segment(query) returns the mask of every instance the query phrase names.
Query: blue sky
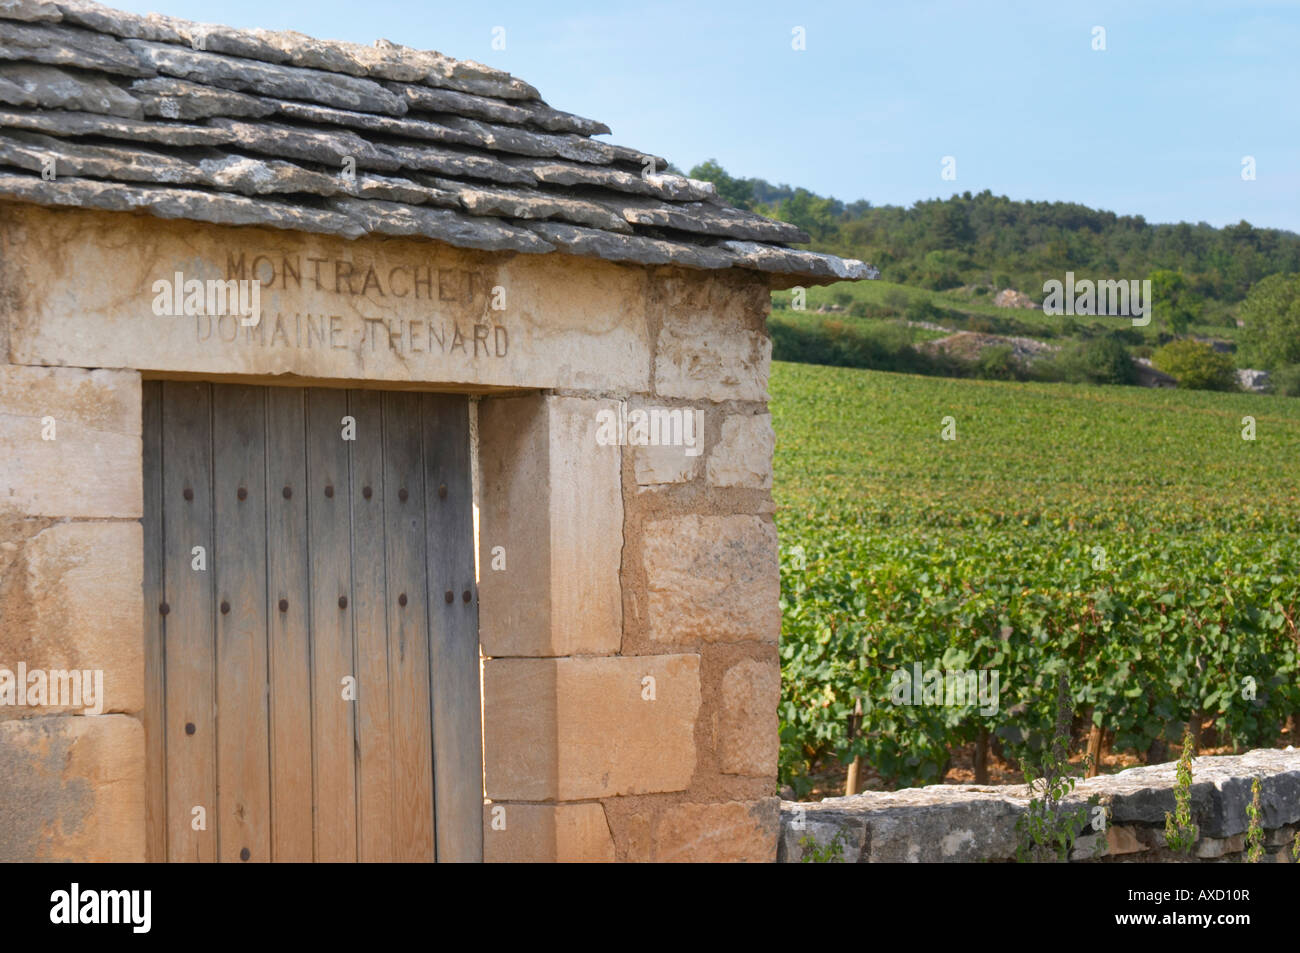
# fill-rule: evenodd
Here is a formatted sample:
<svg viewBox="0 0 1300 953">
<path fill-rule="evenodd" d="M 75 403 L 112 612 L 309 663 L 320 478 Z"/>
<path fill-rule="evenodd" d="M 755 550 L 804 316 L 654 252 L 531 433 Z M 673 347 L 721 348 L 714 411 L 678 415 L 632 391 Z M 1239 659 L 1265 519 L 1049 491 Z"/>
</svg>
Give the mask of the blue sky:
<svg viewBox="0 0 1300 953">
<path fill-rule="evenodd" d="M 1300 230 L 1300 2 L 1074 2 L 1070 0 L 872 3 L 711 2 L 410 2 L 406 0 L 321 0 L 308 4 L 271 4 L 249 0 L 109 0 L 112 6 L 234 26 L 296 29 L 309 35 L 368 43 L 379 37 L 503 68 L 532 83 L 553 106 L 607 122 L 614 141 L 663 155 L 684 169 L 713 156 L 732 173 L 798 185 L 848 201 L 909 205 L 919 199 L 986 189 L 1020 199 L 1073 201 L 1161 222 L 1251 223 Z M 940 179 L 944 156 L 956 158 L 956 181 Z M 1241 178 L 1244 156 L 1255 157 L 1256 180 Z M 806 50 L 792 50 L 793 28 L 804 27 Z M 1096 26 L 1105 28 L 1105 51 L 1091 49 Z M 504 27 L 505 50 L 492 49 L 493 28 Z"/>
</svg>

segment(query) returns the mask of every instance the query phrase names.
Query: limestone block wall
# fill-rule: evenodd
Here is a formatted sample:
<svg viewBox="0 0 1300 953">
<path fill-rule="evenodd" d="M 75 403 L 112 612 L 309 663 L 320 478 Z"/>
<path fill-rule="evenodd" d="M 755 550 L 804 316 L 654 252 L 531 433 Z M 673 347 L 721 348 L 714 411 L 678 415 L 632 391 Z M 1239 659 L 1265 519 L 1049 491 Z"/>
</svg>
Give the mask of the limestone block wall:
<svg viewBox="0 0 1300 953">
<path fill-rule="evenodd" d="M 481 634 L 484 656 L 485 856 L 488 860 L 768 861 L 775 860 L 779 607 L 777 539 L 771 516 L 772 427 L 766 404 L 771 345 L 763 330 L 768 304 L 767 284 L 742 276 L 702 278 L 666 268 L 651 274 L 649 296 L 650 390 L 622 395 L 564 389 L 530 396 L 484 398 L 479 405 Z M 703 428 L 697 454 L 676 446 L 601 443 L 600 422 L 651 409 L 697 413 Z M 531 550 L 513 544 L 528 537 L 548 541 Z"/>
<path fill-rule="evenodd" d="M 134 371 L 18 366 L 0 361 L 0 670 L 0 732 L 0 860 L 144 860 L 144 733 L 140 718 L 144 696 L 141 581 L 141 452 L 140 375 Z M 84 678 L 78 699 L 71 691 Z M 33 691 L 44 684 L 42 698 Z"/>
</svg>

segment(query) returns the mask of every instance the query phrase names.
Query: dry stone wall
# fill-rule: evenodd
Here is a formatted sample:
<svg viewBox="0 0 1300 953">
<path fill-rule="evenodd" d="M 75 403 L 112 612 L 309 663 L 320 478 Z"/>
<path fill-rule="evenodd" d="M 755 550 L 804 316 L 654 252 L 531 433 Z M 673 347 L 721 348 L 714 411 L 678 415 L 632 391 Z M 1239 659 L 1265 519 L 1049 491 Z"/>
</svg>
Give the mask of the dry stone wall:
<svg viewBox="0 0 1300 953">
<path fill-rule="evenodd" d="M 1073 862 L 1144 862 L 1241 861 L 1245 854 L 1253 778 L 1260 779 L 1260 825 L 1264 834 L 1264 862 L 1289 862 L 1300 825 L 1300 752 L 1290 747 L 1284 751 L 1260 749 L 1239 756 L 1199 757 L 1192 761 L 1191 809 L 1200 834 L 1190 854 L 1176 853 L 1165 844 L 1165 815 L 1175 810 L 1175 764 L 1146 766 L 1079 781 L 1063 807 L 1074 810 L 1095 794 L 1107 815 L 1099 831 L 1091 826 L 1074 843 L 1069 859 Z M 1017 855 L 1016 821 L 1027 809 L 1031 795 L 1025 786 L 936 785 L 890 792 L 871 792 L 812 803 L 782 802 L 779 860 L 798 863 L 830 848 L 843 861 L 860 863 L 1013 861 Z"/>
</svg>

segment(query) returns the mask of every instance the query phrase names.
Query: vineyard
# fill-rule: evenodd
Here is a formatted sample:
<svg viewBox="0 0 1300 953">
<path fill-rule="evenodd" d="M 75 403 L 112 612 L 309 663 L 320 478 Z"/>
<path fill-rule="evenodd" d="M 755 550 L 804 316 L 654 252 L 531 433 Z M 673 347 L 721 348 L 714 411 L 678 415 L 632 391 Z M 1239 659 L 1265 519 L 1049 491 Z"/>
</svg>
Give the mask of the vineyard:
<svg viewBox="0 0 1300 953">
<path fill-rule="evenodd" d="M 1300 404 L 1283 398 L 1179 391 L 955 380 L 776 363 L 770 385 L 776 431 L 775 490 L 781 539 L 782 610 L 781 780 L 803 796 L 817 767 L 860 757 L 888 784 L 911 785 L 941 781 L 956 749 L 970 745 L 1016 760 L 1038 750 L 1052 729 L 1057 674 L 1067 674 L 1076 717 L 1113 749 L 1143 753 L 1202 725 L 1229 746 L 1273 745 L 1290 718 L 1300 720 Z M 997 673 L 996 706 L 971 697 L 912 684 L 920 671 Z"/>
</svg>

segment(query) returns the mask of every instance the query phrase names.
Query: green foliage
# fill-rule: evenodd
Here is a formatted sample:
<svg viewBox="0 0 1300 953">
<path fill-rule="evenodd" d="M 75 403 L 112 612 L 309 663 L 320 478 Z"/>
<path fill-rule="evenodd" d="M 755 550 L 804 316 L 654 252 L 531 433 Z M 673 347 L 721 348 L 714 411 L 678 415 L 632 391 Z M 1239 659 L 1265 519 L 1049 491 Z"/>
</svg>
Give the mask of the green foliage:
<svg viewBox="0 0 1300 953">
<path fill-rule="evenodd" d="M 1158 345 L 1170 340 L 1170 335 L 1155 322 L 1143 327 L 1134 327 L 1130 317 L 1101 315 L 1091 316 L 1047 315 L 1040 308 L 1022 309 L 995 306 L 988 295 L 980 296 L 969 286 L 940 291 L 883 280 L 872 280 L 811 287 L 807 289 L 807 306 L 811 311 L 837 300 L 837 296 L 847 293 L 855 303 L 864 304 L 870 317 L 935 321 L 955 330 L 977 330 L 975 322 L 988 322 L 988 327 L 982 329 L 994 333 L 1050 340 L 1116 335 L 1126 345 Z M 1194 333 L 1235 340 L 1243 329 L 1214 325 L 1208 313 L 1191 329 Z M 773 307 L 778 310 L 788 305 L 791 292 L 779 291 L 772 294 Z"/>
<path fill-rule="evenodd" d="M 1072 714 L 1071 697 L 1065 672 L 1058 674 L 1057 709 L 1052 742 L 1044 751 L 1036 767 L 1029 759 L 1022 759 L 1023 772 L 1031 791 L 1039 792 L 1030 801 L 1026 812 L 1017 819 L 1017 861 L 1024 862 L 1034 860 L 1047 852 L 1053 853 L 1060 862 L 1067 861 L 1071 846 L 1088 821 L 1088 808 L 1084 805 L 1072 810 L 1062 809 L 1061 802 L 1073 789 L 1077 779 L 1068 774 L 1069 730 Z M 1097 804 L 1098 799 L 1096 795 L 1088 800 L 1089 805 Z"/>
<path fill-rule="evenodd" d="M 911 321 L 935 323 L 941 321 L 945 316 L 944 312 L 928 298 L 918 296 L 908 300 L 904 312 L 906 319 Z"/>
<path fill-rule="evenodd" d="M 792 195 L 773 207 L 758 205 L 755 210 L 770 217 L 785 221 L 798 227 L 809 233 L 814 241 L 825 241 L 833 237 L 837 229 L 833 200 L 820 197 L 805 189 L 795 189 Z"/>
<path fill-rule="evenodd" d="M 1182 753 L 1176 768 L 1175 801 L 1175 813 L 1166 812 L 1166 844 L 1171 849 L 1189 855 L 1199 836 L 1199 828 L 1193 821 L 1190 804 L 1190 792 L 1192 781 L 1193 738 L 1191 730 L 1187 729 L 1184 734 Z"/>
<path fill-rule="evenodd" d="M 1203 712 L 1237 745 L 1273 744 L 1288 714 L 1300 710 L 1300 524 L 1293 464 L 1300 456 L 1300 403 L 1272 396 L 954 380 L 775 362 L 770 384 L 777 441 L 774 488 L 781 545 L 783 695 L 780 707 L 781 781 L 804 795 L 818 766 L 860 756 L 893 785 L 917 785 L 942 781 L 952 748 L 972 742 L 986 729 L 1011 759 L 1038 757 L 1054 728 L 1053 687 L 1060 671 L 1071 671 L 1074 707 L 1103 713 L 1117 750 L 1145 751 L 1155 738 L 1176 741 L 1191 714 Z M 890 678 L 918 663 L 924 668 L 997 670 L 1001 681 L 998 710 L 983 714 L 978 706 L 893 705 Z M 1241 440 L 1239 420 L 1253 414 L 1271 438 L 1253 443 Z M 862 730 L 850 739 L 847 729 L 856 697 L 863 698 Z M 958 441 L 940 441 L 940 418 L 956 417 Z M 1247 674 L 1259 682 L 1255 699 L 1244 699 L 1240 684 Z"/>
<path fill-rule="evenodd" d="M 1293 839 L 1292 852 L 1292 862 L 1300 865 L 1300 831 L 1297 831 Z"/>
<path fill-rule="evenodd" d="M 1282 396 L 1291 397 L 1300 397 L 1300 364 L 1292 364 L 1280 368 L 1270 373 L 1269 385 L 1272 393 Z"/>
<path fill-rule="evenodd" d="M 1019 367 L 1013 357 L 1013 348 L 1008 345 L 1000 345 L 983 350 L 975 362 L 975 375 L 981 379 L 998 380 L 1016 380 L 1021 376 Z"/>
<path fill-rule="evenodd" d="M 1136 367 L 1127 349 L 1116 336 L 1108 334 L 1102 337 L 1092 338 L 1066 345 L 1053 363 L 1060 379 L 1077 383 L 1117 384 L 1134 384 L 1137 379 Z"/>
<path fill-rule="evenodd" d="M 924 287 L 939 291 L 961 286 L 963 282 L 959 270 L 965 262 L 965 257 L 942 249 L 928 252 L 923 260 L 922 267 L 917 277 L 918 282 Z"/>
<path fill-rule="evenodd" d="M 940 205 L 936 207 L 933 221 L 934 225 L 935 242 L 939 250 L 957 249 L 969 245 L 974 238 L 974 232 L 971 226 L 966 204 L 953 202 Z M 934 255 L 933 250 L 927 257 Z"/>
<path fill-rule="evenodd" d="M 1179 387 L 1195 390 L 1212 390 L 1227 391 L 1236 389 L 1235 367 L 1231 358 L 1224 354 L 1220 354 L 1207 344 L 1191 340 L 1175 340 L 1156 350 L 1152 356 L 1152 363 L 1159 370 L 1176 378 Z"/>
<path fill-rule="evenodd" d="M 693 167 L 689 173 L 689 177 L 714 183 L 718 196 L 730 204 L 739 208 L 750 208 L 754 198 L 754 186 L 752 180 L 735 178 L 728 174 L 715 159 L 710 159 Z"/>
<path fill-rule="evenodd" d="M 939 375 L 955 375 L 962 370 L 958 364 L 939 355 L 930 355 L 917 350 L 912 346 L 917 337 L 914 329 L 895 323 L 872 323 L 837 320 L 821 320 L 814 316 L 800 316 L 793 312 L 782 312 L 769 318 L 768 331 L 773 343 L 773 352 L 779 360 L 816 364 Z"/>
<path fill-rule="evenodd" d="M 1183 336 L 1199 315 L 1201 304 L 1199 297 L 1190 288 L 1186 279 L 1181 272 L 1159 269 L 1151 272 L 1152 307 L 1155 319 L 1177 336 Z"/>
<path fill-rule="evenodd" d="M 811 232 L 813 249 L 865 260 L 881 268 L 885 280 L 926 287 L 952 287 L 950 269 L 960 285 L 987 283 L 992 274 L 998 291 L 1011 286 L 1034 296 L 1048 278 L 1060 280 L 1068 270 L 1080 278 L 1133 279 L 1163 270 L 1181 276 L 1182 289 L 1165 321 L 1180 324 L 1187 312 L 1200 315 L 1204 323 L 1225 324 L 1228 306 L 1240 302 L 1255 283 L 1272 274 L 1300 272 L 1300 236 L 1281 230 L 1256 228 L 1245 222 L 1221 229 L 1204 224 L 1148 224 L 1142 216 L 1122 216 L 1073 203 L 1016 201 L 986 191 L 917 202 L 909 207 L 875 206 L 865 201 L 846 203 L 783 184 L 778 186 L 760 179 L 733 179 L 713 160 L 692 170 L 690 174 L 716 182 L 724 199 L 735 193 L 751 208 L 763 207 Z M 937 270 L 929 256 L 934 251 L 950 254 Z M 746 183 L 749 192 L 736 193 L 732 183 Z"/>
<path fill-rule="evenodd" d="M 1260 806 L 1261 787 L 1259 777 L 1254 777 L 1251 784 L 1252 800 L 1246 809 L 1248 817 L 1248 827 L 1245 838 L 1246 852 L 1246 860 L 1250 863 L 1258 863 L 1262 858 L 1264 851 L 1264 834 L 1261 821 L 1262 813 Z"/>
<path fill-rule="evenodd" d="M 1245 326 L 1242 336 L 1243 348 L 1254 366 L 1275 370 L 1288 366 L 1300 365 L 1300 274 L 1275 274 L 1265 278 L 1252 288 L 1240 308 L 1239 315 Z"/>
<path fill-rule="evenodd" d="M 844 863 L 843 853 L 845 845 L 844 831 L 836 831 L 830 841 L 824 845 L 820 844 L 813 836 L 808 835 L 800 839 L 799 843 L 803 850 L 801 857 L 801 863 Z"/>
</svg>

